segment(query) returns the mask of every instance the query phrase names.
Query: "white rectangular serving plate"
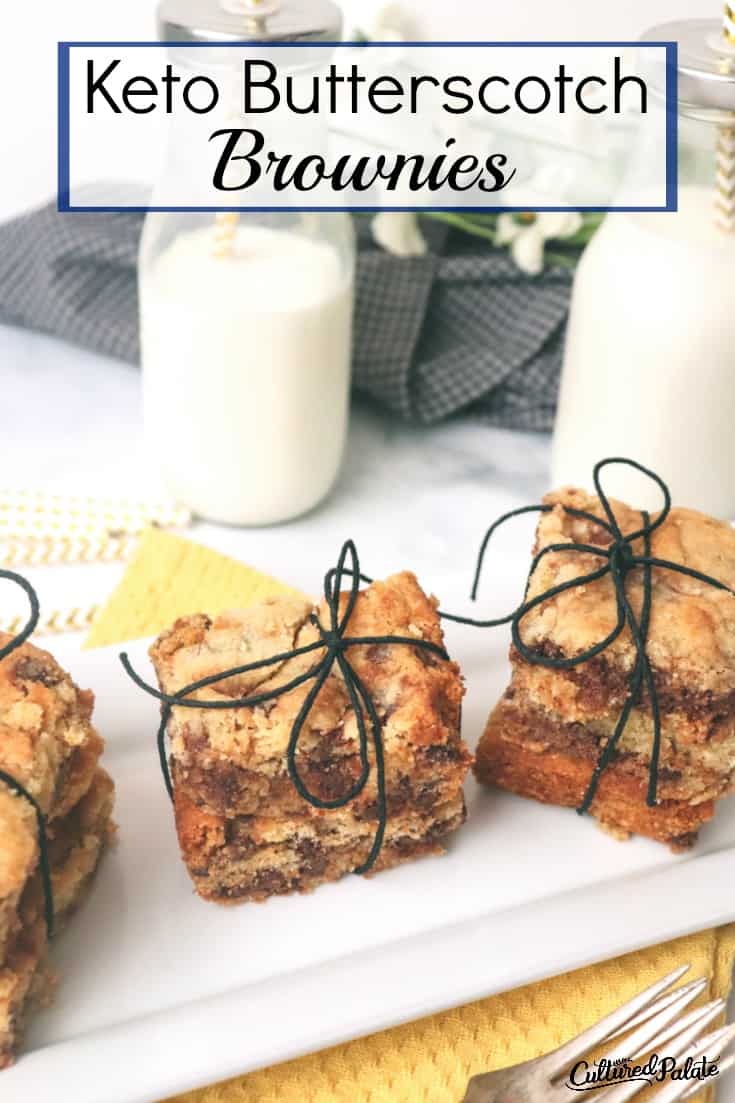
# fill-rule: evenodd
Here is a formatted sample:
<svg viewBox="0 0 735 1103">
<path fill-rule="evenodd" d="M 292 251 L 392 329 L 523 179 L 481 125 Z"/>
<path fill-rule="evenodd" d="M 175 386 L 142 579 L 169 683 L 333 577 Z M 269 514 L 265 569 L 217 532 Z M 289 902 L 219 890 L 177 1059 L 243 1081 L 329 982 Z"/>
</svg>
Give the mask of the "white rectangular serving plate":
<svg viewBox="0 0 735 1103">
<path fill-rule="evenodd" d="M 92 687 L 97 697 L 96 722 L 108 741 L 104 762 L 116 781 L 119 842 L 106 856 L 89 897 L 53 945 L 52 960 L 61 980 L 53 1005 L 33 1018 L 20 1061 L 0 1076 L 0 1101 L 57 1100 L 59 1083 L 73 1103 L 146 1103 L 663 940 L 735 919 L 735 800 L 724 801 L 693 853 L 677 857 L 649 840 L 618 842 L 602 833 L 589 818 L 467 785 L 469 821 L 454 837 L 447 856 L 419 861 L 372 878 L 349 877 L 311 893 L 224 909 L 197 899 L 179 856 L 171 811 L 158 766 L 155 745 L 158 705 L 131 685 L 118 662 L 119 647 L 86 653 L 64 640 L 52 649 L 80 685 Z M 507 679 L 507 633 L 448 626 L 449 650 L 461 660 L 468 687 L 463 724 L 465 736 L 473 746 Z M 152 679 L 144 642 L 128 647 L 137 670 Z"/>
</svg>

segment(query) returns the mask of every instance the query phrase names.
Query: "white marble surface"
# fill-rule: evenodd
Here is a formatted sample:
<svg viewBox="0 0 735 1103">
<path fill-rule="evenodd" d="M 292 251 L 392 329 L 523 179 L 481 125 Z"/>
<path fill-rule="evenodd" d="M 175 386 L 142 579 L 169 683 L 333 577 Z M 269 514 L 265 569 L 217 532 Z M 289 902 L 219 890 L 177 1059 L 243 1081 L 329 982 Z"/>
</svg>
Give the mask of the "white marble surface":
<svg viewBox="0 0 735 1103">
<path fill-rule="evenodd" d="M 342 476 L 330 498 L 313 512 L 291 523 L 265 528 L 238 529 L 198 523 L 187 534 L 212 547 L 275 573 L 308 591 L 318 591 L 325 569 L 332 564 L 344 538 L 356 540 L 367 573 L 378 575 L 410 565 L 436 592 L 464 595 L 483 527 L 504 510 L 539 497 L 547 484 L 547 442 L 544 436 L 498 431 L 463 419 L 432 429 L 412 429 L 360 403 L 354 409 Z M 4 397 L 1 447 L 4 485 L 64 493 L 153 498 L 163 493 L 147 463 L 142 435 L 138 369 L 74 349 L 55 340 L 0 326 L 0 367 Z M 102 601 L 122 573 L 120 566 L 40 569 L 30 573 L 46 608 Z M 506 538 L 519 552 L 519 582 L 528 551 L 528 530 L 521 526 Z"/>
<path fill-rule="evenodd" d="M 291 523 L 264 529 L 234 529 L 198 523 L 186 535 L 271 572 L 309 591 L 318 592 L 325 569 L 332 564 L 343 539 L 356 539 L 365 571 L 379 576 L 409 565 L 452 609 L 469 608 L 466 598 L 475 552 L 486 525 L 502 511 L 537 499 L 547 486 L 548 441 L 544 436 L 499 431 L 462 419 L 434 429 L 409 428 L 360 403 L 354 410 L 346 460 L 340 481 L 330 499 L 311 514 Z M 160 490 L 147 464 L 141 429 L 138 371 L 134 368 L 79 351 L 47 338 L 0 326 L 0 380 L 3 398 L 0 452 L 3 485 L 78 494 L 156 497 Z M 29 570 L 46 609 L 104 601 L 123 571 L 120 565 L 94 567 Z M 503 538 L 503 555 L 493 567 L 493 585 L 516 595 L 528 564 L 529 525 L 520 523 Z M 20 611 L 3 589 L 0 593 L 0 613 Z M 720 1090 L 720 1103 L 735 1103 L 735 1083 Z"/>
</svg>

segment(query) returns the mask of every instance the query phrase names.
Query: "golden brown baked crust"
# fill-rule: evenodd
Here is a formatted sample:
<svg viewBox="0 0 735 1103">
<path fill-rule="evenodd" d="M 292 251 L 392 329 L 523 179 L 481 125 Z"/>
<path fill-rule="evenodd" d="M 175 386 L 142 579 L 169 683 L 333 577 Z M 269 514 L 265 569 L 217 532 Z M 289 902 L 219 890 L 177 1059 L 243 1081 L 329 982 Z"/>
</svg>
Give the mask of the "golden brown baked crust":
<svg viewBox="0 0 735 1103">
<path fill-rule="evenodd" d="M 681 849 L 694 844 L 698 828 L 713 816 L 715 801 L 735 788 L 735 595 L 667 569 L 652 569 L 652 606 L 646 650 L 652 667 L 661 717 L 661 743 L 658 767 L 658 804 L 651 809 L 647 804 L 654 736 L 651 702 L 645 692 L 637 700 L 591 804 L 591 813 L 616 835 L 642 834 Z M 477 750 L 476 771 L 479 780 L 546 803 L 578 808 L 583 803 L 597 763 L 615 728 L 630 691 L 630 677 L 637 655 L 628 625 L 601 654 L 564 670 L 533 662 L 512 646 L 513 681 L 489 720 Z M 571 660 L 596 646 L 614 631 L 618 617 L 616 593 L 609 573 L 601 579 L 570 589 L 542 603 L 521 620 L 521 640 L 534 656 Z M 690 510 L 674 509 L 652 537 L 651 556 L 696 570 L 735 588 L 735 532 L 729 525 Z M 596 496 L 568 487 L 543 499 L 551 509 L 539 518 L 534 554 L 550 546 L 578 543 L 606 549 L 612 541 L 608 531 L 592 520 L 570 516 L 569 508 L 603 519 L 607 516 Z M 600 569 L 606 560 L 591 553 L 560 549 L 544 555 L 533 572 L 527 599 Z M 610 503 L 623 536 L 639 530 L 645 522 L 640 512 L 612 499 Z M 639 617 L 643 600 L 643 570 L 636 567 L 625 576 L 626 595 Z M 636 556 L 646 553 L 641 538 L 632 545 Z"/>
<path fill-rule="evenodd" d="M 505 696 L 490 717 L 477 749 L 475 771 L 480 781 L 541 802 L 574 809 L 581 804 L 592 776 L 597 755 L 585 753 L 579 743 L 564 745 L 560 739 L 550 739 L 549 722 L 544 714 L 518 708 L 515 702 Z M 620 838 L 636 833 L 666 843 L 675 851 L 687 849 L 695 843 L 698 829 L 714 815 L 714 801 L 704 799 L 692 804 L 689 800 L 663 799 L 652 809 L 646 805 L 646 771 L 637 769 L 622 755 L 615 759 L 603 775 L 590 812 L 607 829 Z"/>
<path fill-rule="evenodd" d="M 54 815 L 54 803 L 63 785 L 63 771 L 76 748 L 84 748 L 95 736 L 91 721 L 94 699 L 92 692 L 80 690 L 50 654 L 26 642 L 0 662 L 0 767 L 11 775 L 31 793 L 46 814 Z M 10 637 L 0 632 L 0 647 L 10 641 Z"/>
<path fill-rule="evenodd" d="M 311 891 L 317 887 L 353 872 L 366 861 L 372 845 L 377 823 L 373 817 L 358 817 L 348 810 L 338 809 L 307 815 L 240 817 L 230 819 L 212 814 L 192 803 L 185 794 L 175 791 L 175 815 L 182 856 L 199 896 L 220 904 L 262 901 L 274 895 Z M 461 787 L 447 802 L 427 809 L 406 808 L 389 816 L 383 847 L 371 872 L 379 872 L 423 856 L 444 854 L 444 840 L 464 822 L 466 813 Z"/>
<path fill-rule="evenodd" d="M 682 793 L 696 794 L 705 791 L 712 797 L 719 797 L 731 791 L 735 782 L 735 723 L 730 717 L 722 718 L 715 711 L 694 721 L 678 712 L 661 713 L 661 737 L 659 763 L 661 780 L 667 785 L 674 778 Z M 606 708 L 602 703 L 592 709 L 586 707 L 586 691 L 576 695 L 577 685 L 555 672 L 518 661 L 514 664 L 513 679 L 506 696 L 515 700 L 518 707 L 544 718 L 544 727 L 550 730 L 557 728 L 581 730 L 589 736 L 598 753 L 615 731 L 623 704 L 614 698 Z M 654 727 L 650 709 L 637 707 L 631 710 L 624 730 L 617 744 L 618 754 L 635 756 L 648 772 L 654 740 Z"/>
<path fill-rule="evenodd" d="M 318 810 L 300 796 L 287 773 L 286 753 L 293 726 L 312 682 L 255 707 L 224 710 L 174 708 L 169 728 L 177 826 L 183 858 L 200 895 L 223 902 L 264 898 L 279 892 L 305 891 L 360 867 L 370 852 L 379 820 L 373 750 L 368 751 L 372 769 L 366 787 L 345 808 Z M 348 659 L 374 701 L 382 723 L 388 815 L 386 838 L 375 870 L 424 854 L 440 852 L 442 839 L 464 820 L 462 785 L 472 759 L 460 736 L 461 676 L 457 665 L 410 643 L 361 645 L 349 648 Z M 312 643 L 320 637 L 311 615 L 327 627 L 329 614 L 323 603 L 315 609 L 308 602 L 282 597 L 212 619 L 202 616 L 182 618 L 154 644 L 151 653 L 161 688 L 170 693 L 214 673 Z M 361 773 L 357 722 L 343 678 L 336 664 L 304 725 L 298 745 L 297 768 L 310 791 L 325 801 L 339 799 L 351 790 Z M 436 600 L 425 595 L 412 574 L 406 572 L 369 586 L 359 594 L 344 637 L 399 636 L 444 645 Z M 273 673 L 268 670 L 194 693 L 202 700 L 227 699 L 279 686 L 310 670 L 323 651 L 282 662 Z M 339 605 L 344 612 L 348 595 L 342 594 Z"/>
<path fill-rule="evenodd" d="M 587 761 L 594 766 L 615 730 L 618 719 L 617 715 L 585 724 L 567 720 L 564 716 L 536 708 L 520 691 L 515 679 L 504 695 L 505 738 L 528 744 L 534 751 L 562 751 Z M 678 800 L 698 803 L 723 797 L 735 789 L 735 754 L 733 750 L 734 737 L 730 736 L 728 740 L 694 745 L 663 739 L 661 747 L 658 774 L 658 795 L 661 800 Z M 643 713 L 635 714 L 618 743 L 615 758 L 624 773 L 638 781 L 641 799 L 645 800 L 649 778 L 652 740 L 649 720 Z M 643 718 L 642 731 L 635 724 L 636 718 Z"/>
<path fill-rule="evenodd" d="M 67 813 L 89 787 L 104 743 L 90 722 L 94 699 L 92 692 L 80 690 L 50 654 L 26 642 L 0 662 L 0 768 L 28 790 L 51 822 Z M 17 909 L 22 892 L 38 861 L 37 825 L 34 811 L 28 802 L 0 782 L 0 962 L 8 938 L 17 921 Z M 0 632 L 0 647 L 10 641 L 10 636 Z"/>
<path fill-rule="evenodd" d="M 4 959 L 7 942 L 16 926 L 18 907 L 22 893 L 37 864 L 38 858 L 37 830 L 35 813 L 29 803 L 21 797 L 13 793 L 4 786 L 0 786 L 0 884 L 2 891 L 0 898 L 0 963 Z"/>
<path fill-rule="evenodd" d="M 647 650 L 660 692 L 673 708 L 692 702 L 694 706 L 735 711 L 735 596 L 669 570 L 654 569 L 652 610 Z M 522 637 L 527 646 L 568 657 L 578 655 L 605 638 L 616 625 L 617 613 L 613 584 L 609 575 L 599 581 L 565 592 L 537 608 L 522 620 Z M 663 526 L 652 537 L 652 556 L 693 568 L 735 588 L 735 531 L 729 525 L 689 509 L 673 509 Z M 606 546 L 611 538 L 602 527 L 570 516 L 563 507 L 569 507 L 605 517 L 598 499 L 578 489 L 568 488 L 547 495 L 544 501 L 555 508 L 539 519 L 536 551 L 555 543 L 577 542 Z M 529 599 L 561 583 L 598 569 L 604 562 L 591 554 L 561 551 L 545 555 L 531 579 Z M 597 681 L 612 692 L 620 691 L 621 677 L 632 670 L 636 652 L 627 626 L 601 657 L 594 674 Z M 612 499 L 612 507 L 623 534 L 635 531 L 643 525 L 640 512 Z M 636 612 L 640 612 L 642 600 L 641 569 L 628 575 L 626 591 Z M 634 543 L 635 554 L 644 554 L 641 540 Z"/>
<path fill-rule="evenodd" d="M 4 963 L 0 968 L 0 1071 L 13 1064 L 29 1008 L 37 991 L 43 986 L 45 956 L 47 943 L 45 923 L 42 914 L 36 914 L 18 930 Z"/>
<path fill-rule="evenodd" d="M 114 805 L 114 785 L 108 773 L 98 767 L 88 790 L 66 817 L 53 821 L 49 830 L 49 853 L 52 869 L 52 885 L 57 929 L 60 920 L 65 919 L 78 904 L 90 879 L 96 870 L 105 847 L 114 839 L 116 828 L 111 819 Z"/>
<path fill-rule="evenodd" d="M 537 707 L 562 716 L 570 722 L 591 723 L 618 717 L 629 694 L 630 677 L 614 670 L 600 658 L 594 658 L 570 669 L 558 670 L 527 662 L 513 649 L 511 656 L 514 684 Z M 735 739 L 735 692 L 730 700 L 726 698 L 712 699 L 710 695 L 682 690 L 674 697 L 662 691 L 662 681 L 659 674 L 657 691 L 663 738 L 677 744 L 695 745 Z M 650 740 L 654 730 L 649 698 L 644 693 L 634 709 L 624 737 L 626 741 L 635 731 Z"/>
<path fill-rule="evenodd" d="M 287 776 L 285 755 L 292 727 L 312 683 L 308 683 L 290 693 L 252 708 L 227 710 L 174 709 L 169 726 L 172 760 L 179 788 L 208 810 L 223 815 L 252 815 L 282 801 L 297 810 L 303 804 Z M 436 761 L 442 749 L 463 777 L 470 757 L 459 736 L 460 708 L 463 690 L 459 668 L 418 647 L 382 644 L 349 648 L 349 661 L 372 695 L 381 718 L 389 789 L 406 776 L 422 775 L 428 783 L 436 775 Z M 319 632 L 308 619 L 314 610 L 306 601 L 275 597 L 248 610 L 232 612 L 211 620 L 203 616 L 182 618 L 152 646 L 151 655 L 162 690 L 173 693 L 207 675 L 315 642 Z M 336 666 L 313 707 L 299 741 L 298 766 L 328 798 L 345 791 L 359 774 L 358 727 L 344 682 Z M 427 597 L 409 572 L 373 584 L 360 593 L 345 636 L 395 635 L 428 640 L 441 646 L 443 638 L 435 600 Z M 284 662 L 269 678 L 267 670 L 193 693 L 202 700 L 222 700 L 279 686 L 311 668 L 321 651 Z M 357 801 L 364 805 L 376 800 L 375 781 L 373 776 Z M 323 603 L 316 611 L 323 625 L 329 622 Z"/>
<path fill-rule="evenodd" d="M 46 967 L 47 933 L 40 876 L 35 872 L 26 885 L 18 909 L 17 917 L 0 962 L 0 1070 L 13 1063 L 27 1015 L 43 995 L 49 979 Z M 57 819 L 49 828 L 49 848 L 57 930 L 80 901 L 96 869 L 103 850 L 113 831 L 110 819 L 114 794 L 114 785 L 104 770 L 97 769 L 87 792 L 66 817 Z"/>
</svg>

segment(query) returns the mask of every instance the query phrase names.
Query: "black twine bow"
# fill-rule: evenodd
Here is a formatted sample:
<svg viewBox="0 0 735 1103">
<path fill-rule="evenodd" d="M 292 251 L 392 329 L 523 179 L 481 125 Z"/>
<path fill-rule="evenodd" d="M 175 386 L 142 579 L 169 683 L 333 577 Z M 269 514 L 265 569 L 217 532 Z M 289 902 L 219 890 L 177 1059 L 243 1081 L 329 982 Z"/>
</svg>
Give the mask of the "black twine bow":
<svg viewBox="0 0 735 1103">
<path fill-rule="evenodd" d="M 36 818 L 39 853 L 39 867 L 44 897 L 44 911 L 47 930 L 49 938 L 53 934 L 54 922 L 54 912 L 53 893 L 49 860 L 45 817 L 34 797 L 11 775 L 0 769 L 0 782 L 4 783 L 10 790 L 28 802 L 34 810 Z M 32 634 L 38 623 L 40 612 L 38 597 L 30 583 L 24 577 L 14 572 L 0 569 L 0 578 L 13 582 L 23 590 L 28 598 L 30 609 L 29 619 L 21 631 L 0 649 L 0 662 L 23 644 Z"/>
<path fill-rule="evenodd" d="M 157 737 L 159 759 L 169 797 L 174 796 L 166 751 L 166 731 L 173 707 L 205 709 L 235 709 L 252 707 L 286 694 L 309 682 L 313 682 L 293 723 L 287 750 L 287 767 L 291 781 L 302 798 L 315 808 L 331 810 L 346 806 L 364 790 L 370 775 L 368 720 L 375 759 L 378 817 L 378 827 L 368 858 L 354 873 L 363 874 L 373 866 L 381 850 L 387 823 L 387 809 L 382 725 L 372 697 L 348 658 L 347 650 L 356 646 L 397 644 L 426 649 L 448 661 L 448 655 L 443 647 L 419 638 L 385 635 L 350 637 L 344 635 L 358 597 L 361 582 L 371 583 L 370 577 L 361 574 L 357 551 L 353 541 L 349 540 L 342 547 L 336 567 L 327 572 L 324 582 L 324 595 L 329 614 L 329 625 L 325 628 L 315 613 L 309 618 L 319 632 L 320 639 L 307 645 L 203 678 L 172 694 L 167 694 L 148 684 L 135 672 L 125 652 L 120 657 L 123 667 L 138 687 L 163 703 Z M 360 775 L 348 792 L 339 798 L 324 800 L 311 792 L 299 774 L 296 757 L 301 732 L 322 688 L 336 665 L 341 673 L 357 723 L 359 739 Z M 323 649 L 323 655 L 306 671 L 279 687 L 237 699 L 207 701 L 189 698 L 192 693 L 230 678 L 280 664 Z M 343 581 L 347 576 L 351 581 L 344 613 L 339 617 L 339 602 Z"/>
<path fill-rule="evenodd" d="M 658 475 L 633 460 L 613 456 L 595 464 L 593 476 L 595 488 L 607 521 L 586 511 L 564 506 L 566 514 L 601 527 L 609 534 L 611 541 L 608 547 L 571 542 L 552 544 L 541 549 L 532 561 L 522 603 L 513 613 L 499 619 L 483 621 L 442 613 L 446 619 L 479 627 L 493 627 L 511 623 L 514 646 L 528 663 L 554 669 L 571 669 L 603 653 L 620 635 L 627 624 L 636 650 L 636 661 L 630 676 L 629 691 L 613 733 L 600 754 L 582 803 L 577 811 L 582 815 L 589 809 L 604 771 L 611 762 L 642 688 L 646 689 L 651 708 L 653 732 L 647 799 L 648 807 L 656 806 L 661 745 L 660 705 L 646 648 L 652 601 L 652 569 L 673 571 L 732 594 L 733 590 L 717 579 L 684 565 L 651 556 L 651 536 L 665 522 L 671 510 L 671 497 L 667 486 Z M 609 575 L 616 591 L 617 623 L 606 638 L 580 654 L 570 658 L 547 656 L 529 648 L 521 637 L 521 622 L 530 612 L 564 592 L 599 581 Z M 642 527 L 623 535 L 601 484 L 600 475 L 604 467 L 616 464 L 632 467 L 649 478 L 661 489 L 664 501 L 663 509 L 653 522 L 646 511 L 642 511 Z M 555 552 L 576 552 L 592 555 L 604 561 L 598 569 L 562 583 L 526 601 L 534 571 L 544 557 Z M 485 554 L 492 536 L 508 520 L 523 514 L 551 512 L 552 505 L 534 505 L 513 510 L 499 518 L 486 533 L 479 553 L 471 596 L 476 600 Z M 631 572 L 642 567 L 643 597 L 640 618 L 636 616 L 626 593 L 626 581 Z M 644 555 L 635 555 L 632 544 L 639 539 L 643 541 Z"/>
</svg>

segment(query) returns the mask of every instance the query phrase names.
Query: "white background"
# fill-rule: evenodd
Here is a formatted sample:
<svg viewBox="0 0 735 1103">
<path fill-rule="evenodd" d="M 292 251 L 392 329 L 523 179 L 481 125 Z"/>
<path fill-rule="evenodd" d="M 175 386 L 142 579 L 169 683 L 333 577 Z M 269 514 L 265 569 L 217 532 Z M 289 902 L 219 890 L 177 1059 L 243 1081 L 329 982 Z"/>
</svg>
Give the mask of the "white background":
<svg viewBox="0 0 735 1103">
<path fill-rule="evenodd" d="M 102 448 L 99 476 L 114 493 L 115 456 L 126 455 L 127 465 L 137 470 L 142 461 L 131 441 L 131 426 L 138 427 L 136 374 L 124 364 L 98 363 L 96 358 L 43 338 L 8 329 L 0 331 L 0 365 L 9 402 L 5 401 L 6 448 L 27 447 L 24 427 L 28 409 L 34 412 L 36 435 L 24 472 L 50 488 L 55 478 L 64 483 L 68 472 L 86 470 L 95 447 Z M 60 39 L 143 39 L 155 36 L 155 0 L 124 0 L 113 3 L 96 0 L 8 0 L 4 6 L 3 44 L 0 78 L 0 220 L 52 197 L 55 191 L 56 124 L 56 42 Z M 637 37 L 647 26 L 666 19 L 719 15 L 718 0 L 641 0 L 567 0 L 555 3 L 544 0 L 451 0 L 408 0 L 406 6 L 416 14 L 416 37 L 469 39 L 560 38 L 620 39 Z M 482 481 L 494 478 L 525 500 L 532 500 L 545 477 L 545 449 L 540 439 L 499 433 L 484 437 L 475 456 L 470 442 L 478 432 L 457 425 L 440 430 L 442 440 L 447 435 L 446 464 L 466 464 Z M 381 460 L 390 465 L 396 458 L 385 454 L 396 434 L 357 423 L 356 453 L 372 434 L 379 440 Z M 425 469 L 409 445 L 425 438 L 435 463 L 437 436 L 402 431 L 400 440 L 408 467 Z M 350 22 L 368 23 L 375 5 L 365 0 L 350 2 Z M 240 535 L 233 530 L 222 549 L 245 559 L 258 557 L 239 545 Z M 96 396 L 93 419 L 78 400 L 80 395 Z M 735 1083 L 720 1092 L 720 1103 L 735 1103 Z M 363 478 L 362 466 L 346 472 L 345 487 Z M 448 485 L 456 501 L 458 476 L 450 468 Z M 283 542 L 271 531 L 273 555 Z M 328 508 L 339 513 L 339 497 Z"/>
</svg>

